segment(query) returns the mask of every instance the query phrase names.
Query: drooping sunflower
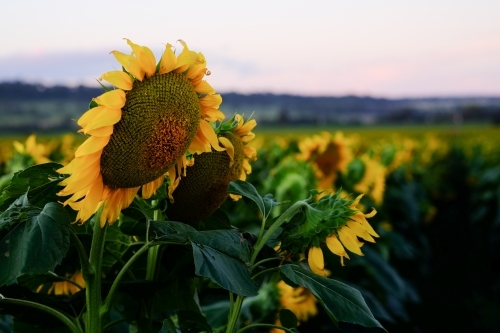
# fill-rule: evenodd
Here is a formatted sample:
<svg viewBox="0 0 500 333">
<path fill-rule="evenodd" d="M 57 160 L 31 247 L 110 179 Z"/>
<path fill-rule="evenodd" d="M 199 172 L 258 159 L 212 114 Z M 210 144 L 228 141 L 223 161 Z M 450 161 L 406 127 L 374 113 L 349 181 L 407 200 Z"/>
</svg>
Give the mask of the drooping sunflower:
<svg viewBox="0 0 500 333">
<path fill-rule="evenodd" d="M 123 67 L 123 71 L 111 71 L 103 74 L 101 78 L 116 87 L 93 100 L 88 111 L 78 120 L 82 133 L 91 136 L 75 151 L 75 158 L 66 166 L 57 171 L 62 174 L 72 174 L 59 184 L 66 187 L 57 195 L 70 196 L 65 202 L 78 212 L 77 221 L 84 223 L 104 204 L 100 224 L 116 222 L 121 210 L 129 205 L 141 187 L 143 198 L 149 198 L 164 181 L 164 176 L 171 168 L 179 171 L 187 166 L 186 151 L 195 154 L 211 151 L 224 151 L 210 122 L 223 121 L 224 115 L 218 108 L 223 98 L 202 78 L 209 74 L 203 54 L 191 51 L 182 40 L 183 50 L 177 57 L 168 43 L 158 64 L 150 48 L 132 43 L 126 39 L 132 50 L 131 55 L 116 51 L 111 52 Z"/>
<path fill-rule="evenodd" d="M 374 243 L 375 241 L 373 237 L 379 237 L 379 236 L 365 218 L 373 217 L 377 212 L 374 208 L 371 213 L 365 214 L 360 211 L 356 207 L 364 194 L 360 194 L 350 205 L 349 208 L 354 210 L 354 214 L 350 216 L 348 222 L 333 233 L 326 237 L 325 242 L 329 250 L 341 258 L 341 265 L 344 266 L 344 257 L 350 259 L 345 248 L 351 252 L 361 256 L 363 256 L 361 249 L 364 243 L 359 241 L 358 237 L 366 241 Z M 324 259 L 321 247 L 311 246 L 308 252 L 308 262 L 310 267 L 313 272 L 319 275 L 326 276 L 324 266 Z"/>
<path fill-rule="evenodd" d="M 313 294 L 307 289 L 301 286 L 294 288 L 290 286 L 281 280 L 277 285 L 280 295 L 280 300 L 281 308 L 288 309 L 294 313 L 299 322 L 306 322 L 310 318 L 318 314 L 317 304 L 317 301 Z M 275 333 L 285 332 L 280 329 L 274 328 L 269 332 Z M 275 324 L 281 326 L 281 323 L 278 318 Z"/>
<path fill-rule="evenodd" d="M 316 174 L 318 181 L 318 189 L 323 190 L 331 189 L 337 177 L 338 172 L 344 171 L 352 158 L 352 153 L 349 146 L 349 142 L 344 136 L 342 132 L 338 132 L 333 136 L 327 132 L 323 132 L 319 135 L 315 135 L 304 139 L 298 143 L 300 154 L 296 157 L 300 160 L 311 162 Z"/>
<path fill-rule="evenodd" d="M 171 170 L 169 174 L 170 178 L 179 180 L 171 184 L 168 189 L 170 200 L 166 213 L 169 219 L 187 223 L 194 223 L 211 215 L 215 210 L 221 206 L 228 196 L 227 189 L 230 181 L 245 180 L 247 174 L 251 173 L 251 166 L 249 161 L 256 159 L 256 149 L 247 145 L 248 142 L 254 139 L 255 135 L 252 131 L 256 124 L 255 120 L 244 121 L 243 116 L 237 114 L 234 118 L 224 123 L 217 129 L 219 142 L 227 150 L 206 152 L 195 156 L 194 165 L 187 168 L 181 179 L 177 170 Z M 236 201 L 239 196 L 230 195 Z"/>
</svg>

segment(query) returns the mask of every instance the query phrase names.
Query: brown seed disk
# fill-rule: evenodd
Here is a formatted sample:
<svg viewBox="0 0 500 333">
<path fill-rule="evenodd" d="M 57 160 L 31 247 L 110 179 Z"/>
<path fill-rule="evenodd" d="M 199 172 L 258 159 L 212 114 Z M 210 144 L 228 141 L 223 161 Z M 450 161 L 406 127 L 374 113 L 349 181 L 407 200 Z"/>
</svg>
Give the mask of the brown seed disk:
<svg viewBox="0 0 500 333">
<path fill-rule="evenodd" d="M 109 143 L 104 147 L 101 159 L 101 168 L 104 184 L 112 188 L 126 188 L 144 185 L 156 179 L 167 172 L 186 151 L 197 132 L 201 116 L 201 110 L 197 94 L 190 83 L 182 74 L 174 73 L 155 75 L 141 82 L 135 81 L 133 89 L 127 92 L 126 103 L 122 110 L 122 119 L 114 126 L 114 130 Z"/>
<path fill-rule="evenodd" d="M 228 196 L 227 188 L 230 182 L 239 179 L 243 164 L 244 157 L 243 146 L 239 137 L 231 133 L 221 135 L 230 140 L 235 149 L 234 154 L 234 164 L 230 167 L 230 158 L 226 152 L 217 152 L 213 150 L 211 153 L 203 153 L 199 155 L 195 155 L 195 162 L 193 166 L 187 168 L 186 176 L 181 178 L 180 184 L 173 193 L 174 203 L 170 203 L 167 208 L 167 215 L 170 220 L 192 224 L 209 216 L 222 205 Z"/>
</svg>

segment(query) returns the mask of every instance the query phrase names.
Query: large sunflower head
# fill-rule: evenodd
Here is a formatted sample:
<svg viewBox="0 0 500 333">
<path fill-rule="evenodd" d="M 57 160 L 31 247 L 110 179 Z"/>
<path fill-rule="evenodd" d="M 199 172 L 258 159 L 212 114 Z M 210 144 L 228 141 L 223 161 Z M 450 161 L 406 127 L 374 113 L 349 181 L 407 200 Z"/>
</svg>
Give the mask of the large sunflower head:
<svg viewBox="0 0 500 333">
<path fill-rule="evenodd" d="M 186 151 L 196 154 L 214 150 L 224 151 L 210 122 L 223 120 L 224 116 L 218 109 L 222 99 L 203 78 L 209 74 L 203 54 L 191 51 L 182 40 L 183 50 L 177 57 L 168 43 L 158 64 L 151 49 L 126 41 L 133 51 L 129 55 L 118 51 L 111 52 L 124 69 L 105 73 L 99 78 L 108 82 L 116 88 L 108 91 L 93 100 L 88 111 L 78 121 L 82 133 L 90 137 L 75 151 L 75 157 L 66 167 L 59 169 L 59 173 L 72 175 L 59 184 L 66 186 L 58 194 L 62 196 L 72 196 L 63 202 L 78 211 L 77 221 L 85 222 L 104 204 L 100 224 L 115 222 L 121 210 L 129 205 L 141 187 L 143 197 L 149 198 L 163 182 L 164 176 L 175 165 L 186 166 Z"/>
<path fill-rule="evenodd" d="M 193 223 L 207 217 L 220 207 L 228 196 L 227 188 L 230 181 L 245 180 L 247 174 L 251 173 L 251 167 L 249 161 L 256 159 L 256 152 L 255 148 L 245 145 L 256 136 L 252 131 L 256 124 L 255 120 L 244 121 L 243 117 L 237 114 L 232 119 L 217 128 L 219 142 L 227 150 L 223 151 L 212 150 L 208 153 L 203 153 L 195 157 L 194 165 L 187 168 L 181 179 L 178 170 L 173 171 L 169 174 L 171 182 L 169 189 L 170 204 L 167 209 L 167 216 L 173 220 L 189 223 Z M 236 200 L 237 196 L 232 197 Z"/>
</svg>

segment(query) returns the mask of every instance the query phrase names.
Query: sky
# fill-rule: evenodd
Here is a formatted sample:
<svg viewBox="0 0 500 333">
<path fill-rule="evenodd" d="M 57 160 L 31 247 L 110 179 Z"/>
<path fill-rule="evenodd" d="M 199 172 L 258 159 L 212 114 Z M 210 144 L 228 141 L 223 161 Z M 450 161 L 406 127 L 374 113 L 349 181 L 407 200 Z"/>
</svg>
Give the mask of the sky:
<svg viewBox="0 0 500 333">
<path fill-rule="evenodd" d="M 47 84 L 84 85 L 98 87 L 96 80 L 103 73 L 121 67 L 109 52 L 115 50 L 127 53 L 131 50 L 122 38 L 129 38 L 135 43 L 150 47 L 159 59 L 166 43 L 174 44 L 178 52 L 183 48 L 176 40 L 183 39 L 191 50 L 202 52 L 206 57 L 211 75 L 206 79 L 219 92 L 262 93 L 281 93 L 311 96 L 336 96 L 348 94 L 389 98 L 418 97 L 500 96 L 500 1 L 477 0 L 473 1 L 451 0 L 430 1 L 372 0 L 341 1 L 333 0 L 299 1 L 294 0 L 214 1 L 141 1 L 115 0 L 78 2 L 63 0 L 7 0 L 0 3 L 0 82 L 17 80 Z"/>
</svg>

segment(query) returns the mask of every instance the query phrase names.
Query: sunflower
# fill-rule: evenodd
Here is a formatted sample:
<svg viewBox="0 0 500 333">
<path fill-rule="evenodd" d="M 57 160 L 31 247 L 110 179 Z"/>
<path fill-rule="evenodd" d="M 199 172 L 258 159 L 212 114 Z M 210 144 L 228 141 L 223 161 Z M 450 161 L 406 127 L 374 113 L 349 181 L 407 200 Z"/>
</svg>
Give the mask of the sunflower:
<svg viewBox="0 0 500 333">
<path fill-rule="evenodd" d="M 359 160 L 363 162 L 364 170 L 362 178 L 353 186 L 354 190 L 360 193 L 368 193 L 374 200 L 378 204 L 382 203 L 385 190 L 386 167 L 376 160 L 371 158 L 367 155 L 363 155 Z"/>
<path fill-rule="evenodd" d="M 245 180 L 247 174 L 251 173 L 251 166 L 249 161 L 256 159 L 256 149 L 247 145 L 256 136 L 252 131 L 256 124 L 255 120 L 244 121 L 243 116 L 237 114 L 234 118 L 224 123 L 217 129 L 219 142 L 227 150 L 206 152 L 195 157 L 194 165 L 187 168 L 181 179 L 178 170 L 170 170 L 169 175 L 170 179 L 177 179 L 176 183 L 171 181 L 168 191 L 170 199 L 170 203 L 167 208 L 167 215 L 170 219 L 187 223 L 193 223 L 209 216 L 218 208 L 219 208 L 228 196 L 227 188 L 230 181 Z M 236 201 L 238 196 L 229 195 Z"/>
<path fill-rule="evenodd" d="M 56 295 L 72 295 L 76 293 L 86 286 L 86 284 L 82 274 L 82 270 L 79 270 L 73 274 L 68 274 L 67 277 L 70 280 L 75 283 L 73 283 L 66 281 L 60 281 L 52 283 L 47 292 L 48 295 L 52 293 Z M 43 290 L 44 285 L 40 285 L 36 291 L 39 292 Z"/>
<path fill-rule="evenodd" d="M 59 184 L 66 187 L 57 195 L 70 197 L 63 202 L 79 212 L 75 221 L 84 223 L 104 204 L 100 220 L 101 226 L 116 221 L 121 210 L 129 206 L 141 187 L 144 199 L 151 197 L 164 181 L 164 176 L 170 169 L 181 170 L 188 164 L 184 153 L 199 154 L 210 151 L 224 151 L 210 122 L 221 121 L 225 117 L 218 108 L 222 99 L 203 78 L 209 74 L 203 54 L 191 51 L 182 40 L 183 50 L 177 57 L 168 43 L 158 64 L 150 49 L 133 43 L 126 39 L 132 50 L 131 54 L 125 54 L 118 51 L 111 52 L 118 62 L 123 66 L 123 70 L 104 73 L 101 78 L 116 87 L 93 99 L 89 110 L 78 120 L 79 132 L 90 136 L 75 152 L 75 158 L 66 166 L 56 171 L 72 175 Z"/>
<path fill-rule="evenodd" d="M 17 141 L 12 142 L 17 153 L 30 156 L 35 164 L 41 164 L 50 162 L 48 155 L 49 151 L 45 145 L 36 142 L 36 135 L 32 134 L 27 139 L 24 145 Z"/>
<path fill-rule="evenodd" d="M 374 243 L 375 241 L 373 237 L 379 237 L 366 219 L 372 217 L 377 213 L 374 208 L 371 213 L 365 214 L 360 211 L 356 207 L 363 195 L 359 195 L 350 205 L 349 208 L 354 210 L 354 214 L 349 217 L 349 221 L 338 229 L 336 233 L 333 233 L 326 237 L 325 242 L 329 250 L 333 253 L 341 257 L 341 265 L 344 266 L 344 257 L 350 259 L 345 248 L 351 252 L 361 256 L 363 256 L 361 249 L 364 243 L 358 240 L 359 237 L 366 241 Z M 324 261 L 323 253 L 320 247 L 309 247 L 308 256 L 308 262 L 311 269 L 314 273 L 325 276 Z"/>
<path fill-rule="evenodd" d="M 350 160 L 352 160 L 352 154 L 349 146 L 349 142 L 340 131 L 333 136 L 327 132 L 322 132 L 321 135 L 315 135 L 311 138 L 306 138 L 298 143 L 300 154 L 296 157 L 300 160 L 312 162 L 312 165 L 316 173 L 316 176 L 319 181 L 318 188 L 322 190 L 331 189 L 337 177 L 339 171 L 345 171 Z"/>
<path fill-rule="evenodd" d="M 318 313 L 317 304 L 316 306 L 317 301 L 313 294 L 307 289 L 301 286 L 294 288 L 290 286 L 281 280 L 277 284 L 280 294 L 280 300 L 281 308 L 288 309 L 293 312 L 300 322 L 304 322 Z M 282 329 L 273 328 L 270 333 L 284 332 Z M 278 319 L 275 324 L 281 326 L 279 319 Z"/>
</svg>

